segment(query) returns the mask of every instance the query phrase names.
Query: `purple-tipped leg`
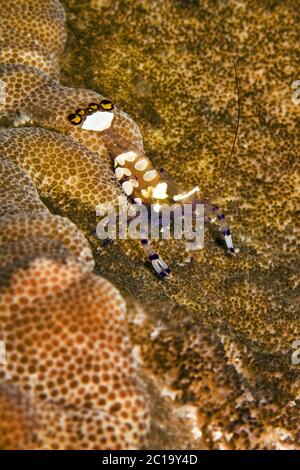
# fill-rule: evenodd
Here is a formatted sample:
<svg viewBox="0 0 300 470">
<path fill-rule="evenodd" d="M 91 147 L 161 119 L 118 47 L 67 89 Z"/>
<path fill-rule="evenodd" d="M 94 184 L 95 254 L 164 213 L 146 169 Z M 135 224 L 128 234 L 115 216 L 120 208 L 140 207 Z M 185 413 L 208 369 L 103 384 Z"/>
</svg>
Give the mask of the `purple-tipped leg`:
<svg viewBox="0 0 300 470">
<path fill-rule="evenodd" d="M 151 263 L 155 271 L 158 275 L 160 278 L 164 278 L 170 275 L 171 271 L 167 265 L 162 259 L 152 248 L 147 239 L 143 238 L 141 241 L 142 246 L 146 255 Z"/>
<path fill-rule="evenodd" d="M 204 206 L 205 215 L 209 221 L 214 220 L 220 228 L 224 237 L 225 242 L 228 249 L 229 253 L 235 256 L 239 252 L 234 246 L 230 229 L 224 215 L 223 214 L 218 206 L 214 206 L 209 203 L 205 203 Z"/>
</svg>

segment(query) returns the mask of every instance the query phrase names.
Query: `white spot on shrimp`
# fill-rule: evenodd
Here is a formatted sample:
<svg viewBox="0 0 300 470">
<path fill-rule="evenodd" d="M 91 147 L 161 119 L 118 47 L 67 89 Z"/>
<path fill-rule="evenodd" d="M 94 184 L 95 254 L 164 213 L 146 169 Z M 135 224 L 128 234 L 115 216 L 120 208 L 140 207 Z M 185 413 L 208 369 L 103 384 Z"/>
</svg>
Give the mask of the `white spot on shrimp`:
<svg viewBox="0 0 300 470">
<path fill-rule="evenodd" d="M 135 161 L 137 157 L 136 153 L 132 151 L 128 151 L 128 152 L 123 153 L 117 156 L 116 159 L 121 165 L 125 165 L 125 161 L 127 161 L 131 162 Z"/>
<path fill-rule="evenodd" d="M 143 171 L 147 168 L 148 164 L 148 161 L 146 159 L 142 159 L 138 161 L 135 165 L 135 169 L 137 169 L 139 171 Z"/>
<path fill-rule="evenodd" d="M 118 167 L 115 170 L 115 174 L 118 180 L 119 180 L 124 176 L 131 176 L 131 172 L 128 168 L 124 168 Z"/>
<path fill-rule="evenodd" d="M 122 188 L 123 190 L 127 196 L 131 195 L 133 191 L 133 185 L 131 181 L 125 181 L 124 183 L 123 181 Z"/>
<path fill-rule="evenodd" d="M 156 199 L 166 199 L 168 196 L 166 190 L 167 192 L 167 187 L 168 187 L 166 182 L 161 182 L 156 185 L 153 191 L 153 197 Z"/>
<path fill-rule="evenodd" d="M 118 167 L 115 170 L 115 174 L 117 179 L 119 180 L 122 179 L 123 175 L 124 177 L 124 172 L 122 168 Z"/>
<path fill-rule="evenodd" d="M 123 154 L 121 154 L 115 158 L 115 165 L 119 165 L 117 164 L 124 166 L 125 164 L 125 159 L 123 158 Z"/>
<path fill-rule="evenodd" d="M 85 130 L 100 131 L 110 128 L 112 121 L 114 117 L 114 114 L 109 112 L 104 112 L 98 111 L 88 116 L 87 116 L 82 125 L 81 128 Z"/>
</svg>

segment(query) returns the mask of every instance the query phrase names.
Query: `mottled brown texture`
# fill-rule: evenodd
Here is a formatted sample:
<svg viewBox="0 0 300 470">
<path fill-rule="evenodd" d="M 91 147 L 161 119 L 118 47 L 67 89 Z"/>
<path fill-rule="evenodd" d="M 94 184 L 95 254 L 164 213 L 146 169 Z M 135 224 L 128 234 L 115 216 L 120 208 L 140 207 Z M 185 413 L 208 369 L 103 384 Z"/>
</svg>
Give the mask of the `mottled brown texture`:
<svg viewBox="0 0 300 470">
<path fill-rule="evenodd" d="M 0 170 L 1 174 L 0 185 L 0 215 L 1 217 L 20 212 L 49 212 L 40 199 L 39 195 L 33 182 L 27 174 L 17 165 L 11 161 L 3 158 L 1 154 L 0 163 Z"/>
<path fill-rule="evenodd" d="M 0 387 L 0 411 L 1 423 L 0 446 L 0 450 L 19 450 L 31 448 L 33 444 L 33 437 L 34 423 L 32 409 L 27 398 L 21 394 L 17 387 L 1 382 Z"/>
<path fill-rule="evenodd" d="M 42 197 L 48 199 L 63 213 L 75 212 L 74 217 L 82 211 L 88 211 L 95 216 L 97 205 L 103 203 L 114 203 L 121 194 L 121 188 L 114 175 L 104 146 L 98 148 L 98 153 L 90 151 L 85 147 L 77 143 L 72 139 L 58 133 L 38 128 L 24 128 L 3 131 L 1 135 L 0 152 L 4 157 L 19 165 L 34 181 Z"/>
<path fill-rule="evenodd" d="M 0 245 L 1 249 L 0 260 L 0 268 L 3 269 L 10 267 L 11 269 L 17 263 L 23 264 L 39 256 L 43 256 L 57 259 L 71 257 L 75 258 L 82 266 L 85 270 L 90 271 L 94 268 L 94 263 L 90 247 L 86 239 L 75 226 L 75 225 L 66 218 L 59 216 L 55 216 L 49 213 L 43 213 L 39 212 L 34 214 L 17 212 L 15 215 L 10 214 L 0 218 Z"/>
<path fill-rule="evenodd" d="M 227 2 L 176 0 L 102 2 L 83 0 L 65 0 L 70 24 L 70 40 L 63 64 L 63 81 L 74 87 L 93 89 L 110 98 L 141 125 L 147 154 L 157 167 L 164 167 L 187 189 L 200 183 L 203 197 L 208 198 L 216 189 L 229 155 L 236 122 L 236 96 L 233 63 L 239 57 L 237 68 L 240 86 L 241 116 L 238 144 L 222 190 L 216 198 L 229 216 L 235 241 L 242 251 L 235 259 L 224 256 L 224 247 L 215 244 L 216 231 L 207 231 L 204 251 L 194 254 L 192 261 L 185 264 L 184 243 L 176 241 L 165 242 L 158 248 L 173 270 L 173 277 L 165 283 L 159 281 L 143 266 L 135 243 L 128 242 L 114 246 L 98 255 L 99 241 L 90 235 L 90 223 L 81 204 L 96 203 L 90 192 L 83 193 L 74 185 L 68 193 L 62 176 L 67 174 L 53 155 L 48 181 L 40 181 L 40 161 L 35 161 L 30 149 L 40 152 L 30 141 L 34 132 L 48 137 L 41 141 L 51 157 L 53 141 L 47 131 L 23 131 L 10 135 L 6 152 L 31 175 L 42 195 L 45 187 L 49 193 L 48 205 L 55 210 L 67 209 L 69 199 L 76 199 L 77 221 L 92 241 L 99 272 L 112 280 L 126 294 L 133 294 L 141 303 L 146 314 L 142 322 L 138 316 L 132 319 L 132 341 L 142 346 L 142 356 L 147 372 L 161 392 L 170 394 L 170 414 L 163 418 L 160 430 L 154 427 L 149 446 L 155 448 L 167 447 L 168 439 L 161 439 L 162 429 L 167 436 L 179 407 L 192 406 L 195 410 L 200 434 L 208 447 L 240 449 L 269 448 L 299 448 L 299 421 L 300 367 L 292 364 L 292 342 L 300 337 L 299 304 L 299 165 L 297 151 L 299 147 L 299 107 L 292 102 L 291 82 L 299 77 L 297 40 L 299 33 L 299 14 L 295 2 L 248 0 Z M 43 125 L 66 133 L 60 117 L 66 104 L 78 99 L 73 89 L 57 89 L 54 82 L 48 82 L 53 101 L 39 87 L 48 81 L 38 72 L 28 73 L 27 80 L 14 69 L 9 76 L 7 67 L 2 76 L 8 77 L 11 101 L 6 109 L 13 113 L 20 102 L 26 103 L 30 112 L 33 97 L 43 105 L 33 111 Z M 56 136 L 58 153 L 68 154 L 70 141 Z M 97 152 L 100 140 L 91 134 L 83 143 Z M 74 157 L 80 168 L 87 164 L 86 150 Z M 174 433 L 174 441 L 189 448 L 196 444 L 192 437 L 184 442 Z M 14 148 L 21 135 L 25 146 L 20 145 L 25 164 Z M 92 96 L 86 91 L 78 91 L 78 98 Z M 52 113 L 43 115 L 49 102 Z M 111 197 L 108 191 L 101 195 L 106 201 Z M 43 29 L 39 33 L 43 45 L 45 40 Z M 61 185 L 55 192 L 57 174 Z M 84 445 L 91 446 L 86 432 Z M 19 92 L 15 84 L 19 81 L 23 88 Z M 72 132 L 76 140 L 84 138 Z M 116 187 L 111 179 L 109 189 Z"/>
<path fill-rule="evenodd" d="M 42 400 L 30 400 L 26 394 L 22 394 L 16 386 L 12 386 L 3 382 L 0 387 L 0 406 L 1 424 L 0 449 L 13 450 L 76 450 L 80 449 L 84 450 L 127 449 L 131 447 L 131 436 L 127 425 L 122 423 L 117 417 L 101 409 L 83 409 L 79 407 L 64 407 Z"/>
<path fill-rule="evenodd" d="M 95 267 L 90 247 L 86 239 L 73 223 L 66 218 L 59 216 L 52 215 L 42 202 L 32 180 L 16 165 L 11 161 L 0 158 L 1 181 L 0 186 L 0 203 L 1 207 L 0 214 L 0 265 L 2 270 L 14 269 L 15 263 L 23 265 L 39 256 L 46 256 L 61 259 L 70 256 L 77 260 L 85 270 L 91 271 Z"/>
<path fill-rule="evenodd" d="M 205 418 L 206 428 L 211 424 L 223 433 L 220 438 L 207 433 L 208 444 L 214 448 L 225 445 L 227 428 L 230 435 L 228 447 L 236 448 L 299 446 L 299 366 L 292 365 L 293 341 L 300 338 L 299 303 L 299 119 L 300 108 L 292 102 L 291 82 L 299 78 L 297 38 L 299 34 L 299 12 L 294 2 L 269 1 L 217 2 L 180 1 L 97 2 L 66 0 L 72 29 L 63 66 L 63 79 L 77 86 L 100 90 L 130 114 L 141 127 L 147 154 L 158 167 L 165 167 L 183 187 L 190 188 L 200 183 L 202 195 L 205 199 L 215 192 L 229 155 L 237 118 L 233 63 L 238 58 L 237 68 L 240 87 L 241 119 L 237 147 L 218 200 L 229 220 L 240 253 L 234 260 L 224 256 L 224 248 L 215 244 L 216 231 L 207 231 L 204 250 L 196 254 L 190 263 L 184 264 L 183 243 L 167 241 L 159 246 L 160 253 L 173 270 L 173 277 L 167 284 L 156 281 L 137 259 L 130 260 L 114 246 L 98 260 L 99 270 L 124 290 L 135 295 L 156 322 L 166 323 L 172 337 L 184 322 L 197 330 L 206 327 L 218 333 L 225 347 L 221 355 L 239 381 L 246 382 L 257 398 L 250 404 L 239 406 L 240 384 L 231 395 L 220 398 L 216 387 L 211 388 L 211 381 L 218 380 L 218 370 L 212 365 L 216 378 L 206 376 L 202 388 L 194 384 L 195 396 L 178 397 L 177 404 L 195 402 L 203 419 L 202 404 L 206 397 L 205 386 L 209 387 L 217 405 L 208 408 Z M 187 328 L 181 334 L 187 354 L 171 348 L 169 368 L 190 369 L 199 357 Z M 145 334 L 143 323 L 133 336 L 149 344 L 143 357 L 160 380 L 165 376 L 159 365 L 166 362 L 165 352 L 148 356 L 154 345 Z M 136 252 L 131 242 L 125 248 L 133 257 Z M 253 414 L 257 414 L 257 420 L 251 425 Z M 181 389 L 177 381 L 172 390 Z M 82 73 L 74 75 L 75 68 L 79 68 Z M 200 366 L 198 378 L 205 372 Z M 215 406 L 220 410 L 214 415 Z"/>
<path fill-rule="evenodd" d="M 0 365 L 0 449 L 121 449 L 136 448 L 142 446 L 149 429 L 148 403 L 144 389 L 139 378 L 131 344 L 126 334 L 125 303 L 119 292 L 107 281 L 90 273 L 94 264 L 90 248 L 87 241 L 76 227 L 68 219 L 51 214 L 41 201 L 32 181 L 18 166 L 2 157 L 0 161 L 1 179 L 0 254 L 0 308 L 1 340 L 5 345 L 5 363 Z"/>
<path fill-rule="evenodd" d="M 43 72 L 56 80 L 59 76 L 59 69 L 58 62 L 54 54 L 50 54 L 35 45 L 34 44 L 31 48 L 19 41 L 16 41 L 14 45 L 11 40 L 8 47 L 7 43 L 0 41 L 0 63 L 5 65 L 18 64 L 33 67 Z"/>
<path fill-rule="evenodd" d="M 128 449 L 141 447 L 149 430 L 149 417 L 147 396 L 138 375 L 137 366 L 126 330 L 126 305 L 119 292 L 107 281 L 90 273 L 94 265 L 89 245 L 79 230 L 66 218 L 51 214 L 40 198 L 60 212 L 95 213 L 96 205 L 102 202 L 115 202 L 120 190 L 101 140 L 96 144 L 97 154 L 70 137 L 40 128 L 6 130 L 1 133 L 0 167 L 1 173 L 0 302 L 1 340 L 5 346 L 5 361 L 0 367 L 0 449 Z M 57 120 L 59 130 L 69 126 L 67 104 L 77 107 L 80 100 L 102 100 L 101 96 L 85 90 L 80 91 L 60 87 L 49 77 L 57 65 L 56 59 L 52 64 L 54 68 L 49 71 L 45 50 L 57 55 L 63 50 L 65 36 L 64 13 L 58 1 L 48 1 L 44 9 L 37 0 L 30 0 L 26 3 L 13 1 L 6 10 L 0 2 L 4 19 L 1 24 L 1 33 L 12 49 L 2 50 L 5 65 L 1 65 L 1 116 L 13 118 L 17 124 L 28 123 L 29 116 L 43 126 L 42 114 L 50 118 L 49 127 L 53 129 Z M 116 122 L 124 131 L 141 140 L 138 126 L 120 110 Z M 17 35 L 22 35 L 21 48 L 15 51 Z"/>
<path fill-rule="evenodd" d="M 136 364 L 131 352 L 131 346 L 126 334 L 125 323 L 125 303 L 118 291 L 107 281 L 84 271 L 81 267 L 70 260 L 64 263 L 38 258 L 26 268 L 17 269 L 11 277 L 9 286 L 2 287 L 0 305 L 3 341 L 5 341 L 7 364 L 0 369 L 0 380 L 18 387 L 24 398 L 28 397 L 37 418 L 32 424 L 36 441 L 32 448 L 95 448 L 99 449 L 136 448 L 142 444 L 148 429 L 148 418 L 147 403 L 143 396 L 143 389 L 137 377 Z M 1 426 L 7 426 L 6 414 L 1 422 Z"/>
<path fill-rule="evenodd" d="M 1 39 L 5 41 L 9 44 L 10 40 L 15 43 L 20 36 L 30 42 L 33 40 L 50 53 L 60 54 L 64 49 L 66 38 L 66 32 L 63 12 L 51 9 L 47 10 L 47 2 L 39 2 L 33 1 L 34 6 L 27 5 L 25 8 L 18 2 L 12 1 L 7 9 L 7 2 L 0 4 L 1 12 L 1 23 L 0 27 Z M 40 5 L 37 9 L 38 2 Z M 45 4 L 45 8 L 41 7 Z"/>
</svg>

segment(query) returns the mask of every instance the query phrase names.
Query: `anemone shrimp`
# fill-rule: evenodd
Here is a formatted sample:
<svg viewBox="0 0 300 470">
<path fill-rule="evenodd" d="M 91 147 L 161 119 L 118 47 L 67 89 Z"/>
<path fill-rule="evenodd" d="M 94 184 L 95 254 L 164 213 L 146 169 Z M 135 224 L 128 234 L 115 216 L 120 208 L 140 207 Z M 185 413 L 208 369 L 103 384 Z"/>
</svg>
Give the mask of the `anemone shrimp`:
<svg viewBox="0 0 300 470">
<path fill-rule="evenodd" d="M 44 73 L 32 67 L 14 64 L 0 67 L 0 77 L 5 87 L 6 99 L 0 110 L 0 116 L 12 116 L 17 127 L 29 124 L 58 132 L 63 140 L 63 133 L 76 142 L 84 146 L 84 150 L 95 152 L 100 159 L 108 159 L 111 172 L 131 205 L 139 207 L 143 205 L 149 209 L 153 206 L 159 215 L 162 205 L 171 207 L 175 204 L 183 206 L 190 203 L 192 210 L 192 217 L 196 218 L 199 205 L 204 207 L 204 221 L 216 223 L 221 231 L 230 254 L 234 255 L 238 252 L 234 246 L 230 229 L 224 215 L 219 207 L 210 201 L 217 195 L 217 191 L 207 200 L 199 199 L 199 186 L 184 192 L 165 170 L 158 171 L 144 152 L 142 135 L 138 126 L 132 118 L 104 96 L 89 90 L 64 87 Z M 167 277 L 170 273 L 170 269 L 150 244 L 147 232 L 141 239 L 142 248 L 157 274 L 162 278 Z M 237 126 L 230 154 L 218 190 L 220 190 L 233 155 L 238 132 L 240 116 L 240 106 L 237 74 L 235 70 L 238 110 Z"/>
<path fill-rule="evenodd" d="M 69 122 L 74 126 L 79 127 L 84 131 L 93 131 L 99 132 L 113 162 L 115 176 L 121 185 L 123 190 L 130 202 L 138 206 L 144 205 L 150 210 L 151 205 L 159 215 L 163 204 L 170 207 L 174 204 L 191 204 L 193 217 L 197 216 L 197 205 L 202 204 L 204 208 L 204 220 L 210 222 L 216 222 L 223 236 L 230 255 L 235 255 L 239 251 L 234 247 L 230 228 L 220 207 L 211 202 L 221 188 L 223 183 L 233 155 L 237 138 L 240 119 L 240 111 L 239 88 L 236 66 L 234 63 L 235 80 L 237 95 L 237 124 L 230 155 L 227 161 L 223 175 L 219 184 L 218 189 L 209 200 L 202 200 L 197 197 L 199 190 L 198 186 L 187 192 L 181 190 L 179 186 L 163 168 L 159 171 L 154 167 L 142 148 L 129 141 L 112 127 L 114 116 L 113 111 L 116 107 L 112 101 L 104 99 L 99 102 L 90 103 L 87 108 L 78 108 L 68 115 Z M 171 270 L 159 255 L 151 246 L 149 238 L 145 236 L 141 240 L 141 244 L 146 255 L 159 277 L 163 278 L 169 276 Z"/>
</svg>

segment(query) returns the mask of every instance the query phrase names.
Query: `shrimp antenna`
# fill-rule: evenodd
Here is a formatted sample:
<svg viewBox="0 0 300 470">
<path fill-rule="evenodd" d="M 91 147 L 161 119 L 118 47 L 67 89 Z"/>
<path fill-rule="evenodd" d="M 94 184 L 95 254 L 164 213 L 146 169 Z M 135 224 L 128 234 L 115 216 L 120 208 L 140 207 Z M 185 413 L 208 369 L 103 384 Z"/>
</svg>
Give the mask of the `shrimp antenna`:
<svg viewBox="0 0 300 470">
<path fill-rule="evenodd" d="M 233 156 L 237 139 L 240 121 L 240 103 L 239 84 L 237 70 L 237 65 L 238 59 L 237 61 L 233 63 L 235 76 L 235 81 L 237 97 L 237 121 L 234 139 L 233 140 L 230 155 L 228 159 L 222 176 L 216 190 L 210 198 L 210 200 L 214 198 L 222 188 L 224 184 L 225 177 Z"/>
</svg>

